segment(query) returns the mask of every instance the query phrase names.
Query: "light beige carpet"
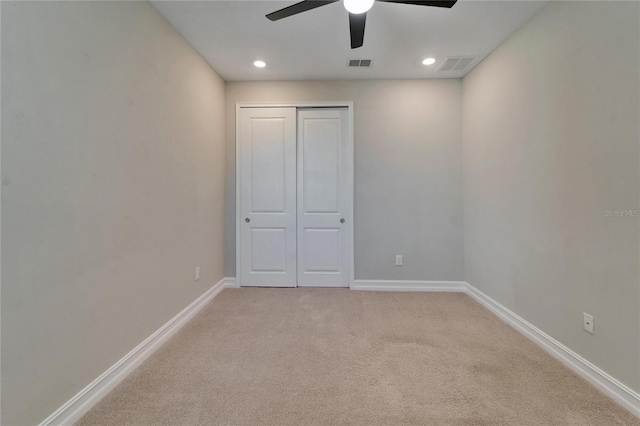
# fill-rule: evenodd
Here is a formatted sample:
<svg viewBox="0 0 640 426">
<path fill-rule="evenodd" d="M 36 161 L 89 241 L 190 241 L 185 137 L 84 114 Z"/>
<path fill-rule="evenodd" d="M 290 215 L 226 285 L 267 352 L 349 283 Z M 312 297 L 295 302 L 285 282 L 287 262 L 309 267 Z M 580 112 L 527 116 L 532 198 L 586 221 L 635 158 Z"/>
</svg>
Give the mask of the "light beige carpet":
<svg viewBox="0 0 640 426">
<path fill-rule="evenodd" d="M 464 294 L 358 292 L 340 289 L 244 289 L 225 289 L 215 300 L 79 421 L 80 425 L 399 425 L 640 425 L 638 420 Z"/>
</svg>

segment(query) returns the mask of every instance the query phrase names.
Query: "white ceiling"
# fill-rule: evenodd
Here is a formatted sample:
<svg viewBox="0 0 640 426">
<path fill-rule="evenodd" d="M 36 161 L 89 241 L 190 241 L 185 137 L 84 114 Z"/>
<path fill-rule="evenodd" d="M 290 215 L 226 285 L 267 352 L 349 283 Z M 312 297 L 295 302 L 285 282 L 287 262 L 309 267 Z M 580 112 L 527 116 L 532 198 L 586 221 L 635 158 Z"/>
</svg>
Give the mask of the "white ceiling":
<svg viewBox="0 0 640 426">
<path fill-rule="evenodd" d="M 265 19 L 266 14 L 295 3 L 297 1 L 169 1 L 151 0 L 154 6 L 214 68 L 226 81 L 257 80 L 376 79 L 432 78 L 459 78 L 463 76 L 543 7 L 549 1 L 492 1 L 460 0 L 452 9 L 376 2 L 367 17 L 364 46 L 358 49 L 350 50 L 348 14 L 340 1 L 275 22 Z M 447 56 L 478 56 L 470 68 L 462 72 L 439 72 L 438 68 Z M 373 59 L 372 68 L 347 68 L 348 59 Z M 420 61 L 429 56 L 434 56 L 438 61 L 430 67 L 423 66 Z M 252 64 L 257 58 L 267 62 L 267 68 L 256 69 Z"/>
</svg>

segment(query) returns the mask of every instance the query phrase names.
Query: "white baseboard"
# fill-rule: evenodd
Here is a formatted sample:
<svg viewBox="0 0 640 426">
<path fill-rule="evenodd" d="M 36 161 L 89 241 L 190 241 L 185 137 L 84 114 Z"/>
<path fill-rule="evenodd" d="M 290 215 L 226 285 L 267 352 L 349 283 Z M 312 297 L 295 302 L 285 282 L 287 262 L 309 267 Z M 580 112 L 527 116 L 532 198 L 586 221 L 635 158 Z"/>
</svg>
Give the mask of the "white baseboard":
<svg viewBox="0 0 640 426">
<path fill-rule="evenodd" d="M 237 282 L 236 277 L 225 277 L 224 280 L 224 287 L 229 288 L 240 288 L 240 286 Z"/>
<path fill-rule="evenodd" d="M 403 280 L 354 280 L 351 289 L 356 290 L 383 291 L 395 291 L 432 292 L 465 292 L 465 282 L 459 281 L 425 281 Z"/>
<path fill-rule="evenodd" d="M 538 345 L 544 350 L 624 407 L 636 416 L 640 418 L 640 394 L 631 389 L 570 349 L 494 300 L 466 282 L 466 291 L 470 296 L 518 331 Z"/>
<path fill-rule="evenodd" d="M 39 426 L 62 425 L 71 425 L 82 416 L 166 341 L 191 319 L 216 296 L 224 289 L 225 279 L 223 278 L 211 288 L 136 347 L 100 376 L 42 422 Z"/>
<path fill-rule="evenodd" d="M 445 292 L 465 292 L 496 315 L 564 364 L 638 417 L 640 417 L 640 394 L 634 391 L 553 338 L 466 282 L 453 281 L 355 280 L 351 288 L 355 290 L 386 291 Z M 225 288 L 238 288 L 235 277 L 225 277 L 130 352 L 41 423 L 40 426 L 61 425 L 70 425 L 74 423 L 184 325 Z"/>
</svg>

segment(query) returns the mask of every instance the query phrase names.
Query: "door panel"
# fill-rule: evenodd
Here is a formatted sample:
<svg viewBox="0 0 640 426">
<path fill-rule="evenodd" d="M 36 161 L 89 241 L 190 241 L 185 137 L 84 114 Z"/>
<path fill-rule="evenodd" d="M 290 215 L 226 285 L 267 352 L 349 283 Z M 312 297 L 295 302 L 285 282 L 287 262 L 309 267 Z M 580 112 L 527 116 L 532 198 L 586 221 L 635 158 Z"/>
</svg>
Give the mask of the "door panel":
<svg viewBox="0 0 640 426">
<path fill-rule="evenodd" d="M 307 213 L 339 213 L 339 169 L 340 137 L 340 121 L 333 119 L 313 119 L 305 118 L 303 131 L 304 135 L 300 142 L 304 158 L 302 168 L 304 207 L 303 211 Z"/>
<path fill-rule="evenodd" d="M 287 176 L 284 153 L 286 140 L 285 135 L 284 120 L 278 117 L 272 118 L 252 118 L 250 122 L 251 132 L 249 140 L 250 146 L 251 163 L 250 167 L 251 175 L 251 208 L 253 213 L 282 213 L 286 212 L 285 181 Z"/>
<path fill-rule="evenodd" d="M 313 273 L 324 273 L 329 272 L 336 273 L 340 273 L 340 240 L 339 229 L 319 229 L 307 228 L 305 231 L 303 246 L 305 250 L 305 256 L 306 272 Z"/>
<path fill-rule="evenodd" d="M 351 208 L 351 158 L 349 150 L 349 137 L 350 133 L 347 109 L 328 110 L 322 109 L 298 110 L 298 246 L 300 255 L 298 257 L 298 286 L 349 287 L 349 279 Z"/>
<path fill-rule="evenodd" d="M 238 129 L 239 139 L 238 150 L 241 181 L 240 192 L 240 250 L 239 257 L 241 286 L 296 287 L 296 281 L 296 134 L 296 108 L 241 108 L 239 114 L 239 124 Z"/>
<path fill-rule="evenodd" d="M 252 227 L 251 232 L 251 272 L 271 272 L 286 273 L 286 228 L 258 228 Z"/>
</svg>

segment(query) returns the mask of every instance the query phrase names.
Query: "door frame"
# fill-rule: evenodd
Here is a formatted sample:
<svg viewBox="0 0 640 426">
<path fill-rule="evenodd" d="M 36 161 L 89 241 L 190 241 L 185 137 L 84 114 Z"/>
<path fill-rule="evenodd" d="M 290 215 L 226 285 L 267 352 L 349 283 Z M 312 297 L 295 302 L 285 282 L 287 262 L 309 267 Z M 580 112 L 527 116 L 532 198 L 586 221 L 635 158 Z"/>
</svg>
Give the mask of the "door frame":
<svg viewBox="0 0 640 426">
<path fill-rule="evenodd" d="M 348 256 L 349 268 L 349 288 L 353 290 L 355 277 L 354 258 L 354 242 L 354 198 L 355 194 L 354 181 L 355 168 L 354 155 L 354 134 L 353 101 L 313 101 L 311 102 L 236 102 L 236 109 L 235 124 L 236 134 L 235 138 L 236 182 L 235 194 L 236 198 L 236 211 L 235 215 L 236 229 L 236 282 L 238 287 L 242 287 L 242 278 L 240 261 L 241 255 L 241 206 L 240 193 L 241 183 L 239 147 L 239 118 L 241 108 L 348 108 L 349 132 L 347 140 L 348 145 L 347 152 L 350 158 L 349 163 L 351 170 L 347 177 L 347 183 L 351 191 L 350 203 L 346 207 L 345 216 L 351 225 L 348 234 L 350 244 Z"/>
</svg>

